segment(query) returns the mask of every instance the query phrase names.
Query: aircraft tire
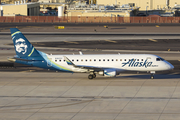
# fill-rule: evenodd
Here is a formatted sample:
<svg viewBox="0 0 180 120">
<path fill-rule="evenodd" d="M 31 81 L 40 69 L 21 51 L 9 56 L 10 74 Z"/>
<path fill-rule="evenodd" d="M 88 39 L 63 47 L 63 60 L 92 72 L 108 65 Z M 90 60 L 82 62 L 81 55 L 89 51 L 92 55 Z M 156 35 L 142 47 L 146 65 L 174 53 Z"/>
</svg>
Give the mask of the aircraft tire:
<svg viewBox="0 0 180 120">
<path fill-rule="evenodd" d="M 152 79 L 154 79 L 154 76 L 149 77 Z"/>
<path fill-rule="evenodd" d="M 89 75 L 88 78 L 89 79 L 93 79 L 93 75 Z"/>
</svg>

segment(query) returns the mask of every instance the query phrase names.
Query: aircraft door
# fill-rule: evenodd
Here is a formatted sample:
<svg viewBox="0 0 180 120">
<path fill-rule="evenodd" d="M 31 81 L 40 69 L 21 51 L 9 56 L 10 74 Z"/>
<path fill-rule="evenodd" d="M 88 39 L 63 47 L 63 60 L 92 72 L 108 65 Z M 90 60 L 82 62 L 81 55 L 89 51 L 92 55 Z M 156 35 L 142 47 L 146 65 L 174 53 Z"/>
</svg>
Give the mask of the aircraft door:
<svg viewBox="0 0 180 120">
<path fill-rule="evenodd" d="M 152 61 L 151 57 L 148 57 L 146 58 L 147 62 L 152 62 Z"/>
<path fill-rule="evenodd" d="M 152 63 L 153 63 L 151 57 L 147 57 L 146 60 L 146 67 L 151 67 Z"/>
</svg>

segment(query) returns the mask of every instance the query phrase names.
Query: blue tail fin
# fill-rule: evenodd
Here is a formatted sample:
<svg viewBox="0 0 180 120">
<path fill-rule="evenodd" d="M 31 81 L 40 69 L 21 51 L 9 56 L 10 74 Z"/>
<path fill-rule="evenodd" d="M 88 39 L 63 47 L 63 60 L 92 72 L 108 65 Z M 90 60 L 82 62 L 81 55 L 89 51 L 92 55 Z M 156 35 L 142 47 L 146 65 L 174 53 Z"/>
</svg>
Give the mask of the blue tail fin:
<svg viewBox="0 0 180 120">
<path fill-rule="evenodd" d="M 33 57 L 40 56 L 39 52 L 35 49 L 32 45 L 20 31 L 16 28 L 10 28 L 12 40 L 13 40 L 14 46 L 16 52 L 16 56 L 17 55 L 20 57 Z"/>
</svg>

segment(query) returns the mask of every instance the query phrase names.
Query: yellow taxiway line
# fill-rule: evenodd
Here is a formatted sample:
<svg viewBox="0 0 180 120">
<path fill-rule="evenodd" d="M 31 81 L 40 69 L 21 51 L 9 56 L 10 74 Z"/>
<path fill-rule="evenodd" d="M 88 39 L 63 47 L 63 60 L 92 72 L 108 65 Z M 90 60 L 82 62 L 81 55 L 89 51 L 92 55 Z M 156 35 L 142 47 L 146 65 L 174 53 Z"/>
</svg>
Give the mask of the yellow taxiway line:
<svg viewBox="0 0 180 120">
<path fill-rule="evenodd" d="M 106 41 L 114 43 L 118 43 L 116 41 L 108 40 L 104 40 Z"/>
<path fill-rule="evenodd" d="M 67 43 L 80 44 L 77 42 L 67 41 L 63 41 Z"/>
<path fill-rule="evenodd" d="M 153 39 L 149 39 L 149 40 L 154 42 L 158 42 L 158 41 Z"/>
</svg>

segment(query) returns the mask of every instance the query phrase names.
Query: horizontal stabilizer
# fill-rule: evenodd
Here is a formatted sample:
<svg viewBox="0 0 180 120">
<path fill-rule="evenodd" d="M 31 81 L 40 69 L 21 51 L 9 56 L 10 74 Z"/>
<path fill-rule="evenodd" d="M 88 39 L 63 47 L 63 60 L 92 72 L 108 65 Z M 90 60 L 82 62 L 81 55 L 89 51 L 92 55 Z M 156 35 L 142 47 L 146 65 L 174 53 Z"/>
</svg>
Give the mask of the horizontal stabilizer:
<svg viewBox="0 0 180 120">
<path fill-rule="evenodd" d="M 18 57 L 8 58 L 9 61 L 15 62 L 16 60 L 20 60 L 20 61 L 27 61 L 28 62 L 28 61 L 39 61 L 39 60 L 29 60 L 29 59 L 16 58 Z M 41 60 L 40 61 L 41 61 Z"/>
</svg>

